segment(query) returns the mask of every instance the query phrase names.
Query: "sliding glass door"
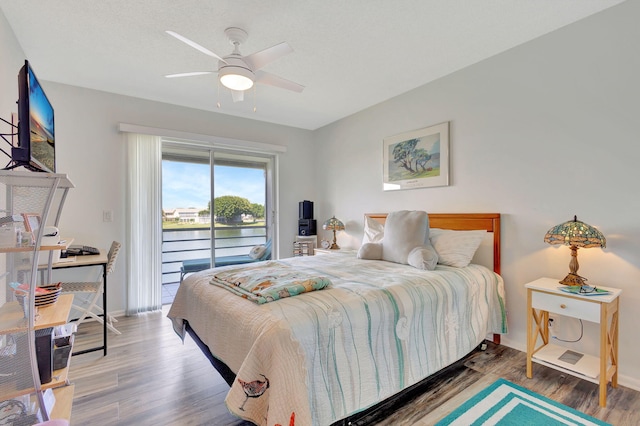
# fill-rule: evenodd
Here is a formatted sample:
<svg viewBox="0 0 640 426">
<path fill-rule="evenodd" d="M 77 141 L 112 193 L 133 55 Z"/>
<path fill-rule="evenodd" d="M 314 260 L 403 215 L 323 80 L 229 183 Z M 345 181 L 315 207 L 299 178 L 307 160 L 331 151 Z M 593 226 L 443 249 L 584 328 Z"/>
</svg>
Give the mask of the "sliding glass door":
<svg viewBox="0 0 640 426">
<path fill-rule="evenodd" d="M 214 152 L 213 183 L 214 183 L 213 212 L 214 221 L 213 225 L 215 237 L 213 243 L 215 258 L 223 258 L 231 256 L 247 255 L 253 246 L 266 243 L 268 237 L 267 192 L 268 162 L 258 157 L 254 158 L 244 155 L 237 155 L 226 153 Z"/>
<path fill-rule="evenodd" d="M 162 268 L 163 304 L 170 303 L 181 278 L 181 268 L 184 260 L 203 259 L 204 265 L 211 258 L 211 217 L 208 211 L 208 207 L 211 197 L 211 153 L 207 150 L 186 147 L 182 148 L 163 143 L 162 168 L 162 211 L 163 223 Z"/>
<path fill-rule="evenodd" d="M 163 202 L 163 285 L 174 285 L 180 282 L 182 275 L 180 270 L 185 264 L 190 264 L 190 270 L 204 269 L 216 263 L 216 259 L 248 254 L 252 247 L 266 242 L 273 233 L 273 157 L 226 151 L 180 143 L 164 141 L 163 146 Z"/>
</svg>

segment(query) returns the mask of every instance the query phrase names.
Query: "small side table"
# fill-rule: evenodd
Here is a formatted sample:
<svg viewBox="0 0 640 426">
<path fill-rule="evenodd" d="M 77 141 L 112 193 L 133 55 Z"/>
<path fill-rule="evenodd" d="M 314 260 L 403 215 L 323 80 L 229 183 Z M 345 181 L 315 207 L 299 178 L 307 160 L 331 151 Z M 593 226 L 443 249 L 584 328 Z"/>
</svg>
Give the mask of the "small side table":
<svg viewBox="0 0 640 426">
<path fill-rule="evenodd" d="M 618 322 L 620 289 L 597 286 L 601 289 L 608 290 L 610 294 L 588 296 L 569 293 L 559 290 L 562 286 L 557 279 L 541 278 L 525 285 L 527 292 L 527 378 L 533 378 L 532 363 L 535 362 L 577 377 L 599 384 L 599 405 L 606 408 L 606 397 L 607 385 L 610 381 L 613 388 L 617 387 L 618 369 Z M 600 324 L 600 347 L 599 356 L 583 354 L 576 363 L 566 358 L 567 348 L 550 342 L 548 323 L 550 312 L 565 316 L 572 317 Z M 540 339 L 542 343 L 536 347 Z"/>
</svg>

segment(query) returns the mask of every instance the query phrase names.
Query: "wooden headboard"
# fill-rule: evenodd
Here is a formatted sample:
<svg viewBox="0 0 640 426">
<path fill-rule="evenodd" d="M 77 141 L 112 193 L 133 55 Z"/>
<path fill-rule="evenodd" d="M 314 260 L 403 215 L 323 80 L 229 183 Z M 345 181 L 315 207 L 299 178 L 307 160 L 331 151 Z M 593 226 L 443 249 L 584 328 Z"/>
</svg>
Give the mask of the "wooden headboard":
<svg viewBox="0 0 640 426">
<path fill-rule="evenodd" d="M 434 228 L 457 230 L 485 230 L 493 234 L 493 271 L 500 275 L 500 213 L 429 213 L 429 227 Z M 384 224 L 386 220 L 387 213 L 364 214 L 364 215 Z"/>
</svg>

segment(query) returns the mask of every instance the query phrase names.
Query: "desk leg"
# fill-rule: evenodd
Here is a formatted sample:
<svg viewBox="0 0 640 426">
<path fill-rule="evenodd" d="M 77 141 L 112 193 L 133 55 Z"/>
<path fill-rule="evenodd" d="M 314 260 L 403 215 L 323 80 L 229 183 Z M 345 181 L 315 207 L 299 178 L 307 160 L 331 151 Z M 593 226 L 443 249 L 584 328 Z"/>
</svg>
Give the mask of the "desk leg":
<svg viewBox="0 0 640 426">
<path fill-rule="evenodd" d="M 107 322 L 108 318 L 107 309 L 107 269 L 108 259 L 98 261 L 84 261 L 78 264 L 74 264 L 74 262 L 61 264 L 55 268 L 66 269 L 84 267 L 93 267 L 102 266 L 103 282 L 103 293 L 102 306 L 104 311 L 103 320 L 103 345 L 90 348 L 75 352 L 72 352 L 72 356 L 74 356 L 96 351 L 103 350 L 103 354 L 107 356 Z"/>
<path fill-rule="evenodd" d="M 526 371 L 526 375 L 528 378 L 532 378 L 533 371 L 532 368 L 532 356 L 534 348 L 535 343 L 537 340 L 537 332 L 535 340 L 533 338 L 533 314 L 531 298 L 532 298 L 531 289 L 527 289 L 527 352 Z"/>
<path fill-rule="evenodd" d="M 107 323 L 108 319 L 107 300 L 107 265 L 106 263 L 102 265 L 103 267 L 103 310 L 104 314 L 103 321 L 103 355 L 106 356 L 107 354 Z"/>
</svg>

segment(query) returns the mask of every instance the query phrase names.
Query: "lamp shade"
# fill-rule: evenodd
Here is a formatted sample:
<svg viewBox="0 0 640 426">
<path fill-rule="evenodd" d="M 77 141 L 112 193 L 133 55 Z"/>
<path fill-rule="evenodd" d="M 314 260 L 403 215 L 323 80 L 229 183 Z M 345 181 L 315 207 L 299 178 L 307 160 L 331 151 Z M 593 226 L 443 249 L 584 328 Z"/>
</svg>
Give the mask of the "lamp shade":
<svg viewBox="0 0 640 426">
<path fill-rule="evenodd" d="M 579 248 L 606 247 L 606 239 L 602 233 L 597 229 L 583 222 L 577 220 L 575 215 L 573 220 L 567 221 L 548 230 L 543 240 L 551 245 L 561 244 L 569 246 L 574 246 Z"/>
<path fill-rule="evenodd" d="M 344 230 L 345 228 L 344 224 L 334 216 L 333 217 L 327 220 L 323 225 L 323 229 L 328 230 L 336 230 L 334 231 Z"/>
<path fill-rule="evenodd" d="M 575 215 L 573 220 L 565 222 L 550 229 L 544 237 L 544 241 L 553 245 L 563 245 L 570 246 L 571 250 L 571 260 L 569 266 L 569 274 L 559 283 L 572 286 L 574 285 L 585 286 L 586 278 L 579 276 L 577 273 L 579 266 L 577 259 L 577 251 L 579 248 L 606 247 L 606 240 L 603 234 L 595 228 L 583 222 L 577 220 Z"/>
</svg>

